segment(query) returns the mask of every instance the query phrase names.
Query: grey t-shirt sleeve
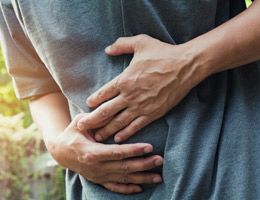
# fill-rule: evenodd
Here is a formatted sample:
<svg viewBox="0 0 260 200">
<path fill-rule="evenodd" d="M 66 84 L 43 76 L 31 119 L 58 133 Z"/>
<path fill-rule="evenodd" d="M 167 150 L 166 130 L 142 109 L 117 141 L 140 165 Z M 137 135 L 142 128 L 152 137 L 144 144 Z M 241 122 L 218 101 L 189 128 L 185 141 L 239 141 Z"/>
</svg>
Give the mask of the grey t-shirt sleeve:
<svg viewBox="0 0 260 200">
<path fill-rule="evenodd" d="M 33 47 L 23 30 L 16 16 L 13 8 L 11 4 L 5 4 L 1 2 L 0 19 L 0 38 L 3 55 L 4 55 L 7 69 L 12 78 L 16 94 L 19 99 L 24 99 L 43 95 L 49 93 L 56 92 L 60 91 L 60 89 L 54 80 L 44 64 L 40 59 L 35 51 Z"/>
</svg>

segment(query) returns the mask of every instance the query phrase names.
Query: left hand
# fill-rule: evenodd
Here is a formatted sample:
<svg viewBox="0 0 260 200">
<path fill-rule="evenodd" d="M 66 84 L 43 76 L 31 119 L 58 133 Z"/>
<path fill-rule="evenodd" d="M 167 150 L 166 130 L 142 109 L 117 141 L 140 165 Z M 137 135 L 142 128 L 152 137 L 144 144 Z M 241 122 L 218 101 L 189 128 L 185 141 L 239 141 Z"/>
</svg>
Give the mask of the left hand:
<svg viewBox="0 0 260 200">
<path fill-rule="evenodd" d="M 165 43 L 146 35 L 140 35 L 136 36 L 120 38 L 105 50 L 108 55 L 114 56 L 124 54 L 134 54 L 133 58 L 130 64 L 121 74 L 98 90 L 87 99 L 88 106 L 93 108 L 98 107 L 88 117 L 82 118 L 77 125 L 81 129 L 86 129 L 87 124 L 97 127 L 107 121 L 106 125 L 100 128 L 96 131 L 95 138 L 98 141 L 102 141 L 115 134 L 115 142 L 121 142 L 127 139 L 148 124 L 164 115 L 184 98 L 187 93 L 199 82 L 206 77 L 199 70 L 198 66 L 194 64 L 193 56 L 188 54 L 185 45 L 173 45 Z"/>
</svg>

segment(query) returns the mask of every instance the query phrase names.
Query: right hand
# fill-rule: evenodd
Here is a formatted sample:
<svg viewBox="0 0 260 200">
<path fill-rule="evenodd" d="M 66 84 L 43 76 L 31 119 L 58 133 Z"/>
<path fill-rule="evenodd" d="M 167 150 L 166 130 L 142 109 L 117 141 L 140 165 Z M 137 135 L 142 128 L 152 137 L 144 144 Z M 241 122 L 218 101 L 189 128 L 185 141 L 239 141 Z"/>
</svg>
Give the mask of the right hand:
<svg viewBox="0 0 260 200">
<path fill-rule="evenodd" d="M 114 192 L 126 194 L 136 193 L 142 191 L 140 184 L 152 184 L 162 182 L 162 177 L 158 174 L 148 172 L 144 172 L 163 164 L 163 159 L 160 155 L 155 155 L 143 158 L 139 156 L 152 152 L 153 148 L 150 144 L 142 143 L 117 145 L 117 144 L 108 145 L 96 142 L 90 130 L 83 132 L 77 128 L 77 122 L 84 116 L 89 114 L 81 114 L 76 117 L 73 120 L 67 128 L 53 140 L 49 140 L 46 143 L 48 149 L 54 158 L 59 164 L 80 174 L 90 181 L 94 183 L 102 185 L 106 188 Z"/>
</svg>

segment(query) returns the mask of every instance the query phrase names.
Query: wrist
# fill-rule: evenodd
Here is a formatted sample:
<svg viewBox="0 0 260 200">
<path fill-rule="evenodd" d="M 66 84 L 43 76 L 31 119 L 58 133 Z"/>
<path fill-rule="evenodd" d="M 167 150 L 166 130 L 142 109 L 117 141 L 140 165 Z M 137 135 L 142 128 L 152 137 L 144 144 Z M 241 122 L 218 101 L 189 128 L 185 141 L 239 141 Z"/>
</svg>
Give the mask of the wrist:
<svg viewBox="0 0 260 200">
<path fill-rule="evenodd" d="M 67 163 L 69 159 L 68 158 L 67 151 L 63 144 L 60 140 L 61 136 L 62 133 L 56 133 L 58 134 L 49 135 L 43 138 L 47 151 L 50 153 L 54 160 L 60 165 L 65 168 L 68 168 L 68 164 Z"/>
<path fill-rule="evenodd" d="M 55 155 L 56 153 L 55 154 L 57 143 L 56 145 L 57 141 L 56 143 L 57 139 L 57 136 L 53 136 L 47 135 L 49 136 L 43 136 L 43 140 L 46 147 L 46 148 L 51 155 Z"/>
<path fill-rule="evenodd" d="M 48 131 L 44 131 L 42 134 L 44 143 L 46 147 L 46 148 L 50 154 L 54 156 L 55 155 L 57 154 L 57 150 L 60 149 L 56 146 L 60 145 L 58 143 L 58 139 L 60 135 L 61 135 L 63 131 L 57 131 L 52 130 Z"/>
<path fill-rule="evenodd" d="M 209 61 L 205 52 L 202 47 L 197 46 L 199 45 L 194 45 L 192 42 L 188 42 L 183 44 L 178 45 L 178 49 L 179 48 L 181 53 L 179 59 L 181 59 L 186 69 L 186 73 L 190 81 L 190 86 L 193 87 L 205 79 L 209 76 L 214 73 L 212 69 L 214 69 L 209 66 Z"/>
</svg>

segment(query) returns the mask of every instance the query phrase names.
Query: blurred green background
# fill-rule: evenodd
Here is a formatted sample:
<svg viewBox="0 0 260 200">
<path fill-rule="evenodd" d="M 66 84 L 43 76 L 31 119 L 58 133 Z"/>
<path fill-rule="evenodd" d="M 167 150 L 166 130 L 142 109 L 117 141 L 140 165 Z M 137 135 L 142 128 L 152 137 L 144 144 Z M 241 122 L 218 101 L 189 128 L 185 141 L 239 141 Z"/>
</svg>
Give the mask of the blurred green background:
<svg viewBox="0 0 260 200">
<path fill-rule="evenodd" d="M 18 101 L 16 98 L 14 90 L 12 84 L 11 78 L 8 74 L 5 67 L 4 60 L 4 59 L 2 55 L 1 48 L 0 51 L 0 106 L 0 113 L 6 116 L 12 116 L 19 113 L 24 112 L 23 123 L 25 127 L 29 126 L 32 122 L 31 116 L 29 110 L 27 101 Z"/>
<path fill-rule="evenodd" d="M 47 152 L 40 136 L 40 134 L 32 120 L 27 101 L 19 101 L 16 99 L 14 90 L 12 86 L 12 81 L 6 70 L 1 50 L 0 51 L 0 145 L 1 149 L 0 158 L 0 200 L 65 200 L 65 190 L 64 169 L 58 166 Z"/>
<path fill-rule="evenodd" d="M 38 131 L 33 123 L 29 110 L 27 101 L 17 101 L 12 85 L 12 81 L 5 68 L 4 61 L 1 50 L 0 51 L 0 144 L 1 148 L 0 161 L 0 200 L 47 200 L 51 199 L 60 200 L 65 200 L 64 177 L 64 170 L 56 165 L 46 152 Z M 251 4 L 251 0 L 246 0 L 247 7 Z"/>
<path fill-rule="evenodd" d="M 250 0 L 244 0 L 246 1 L 246 5 L 248 6 L 253 2 Z"/>
<path fill-rule="evenodd" d="M 0 115 L 0 145 L 1 149 L 0 158 L 0 200 L 47 200 L 51 199 L 60 200 L 65 200 L 64 170 L 55 163 L 51 157 L 46 151 L 39 133 L 35 125 L 32 124 L 25 128 L 23 124 L 24 116 L 23 112 L 9 117 Z"/>
</svg>

